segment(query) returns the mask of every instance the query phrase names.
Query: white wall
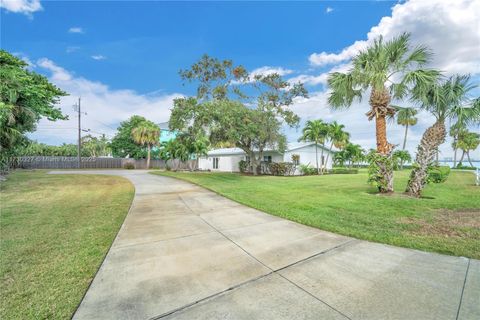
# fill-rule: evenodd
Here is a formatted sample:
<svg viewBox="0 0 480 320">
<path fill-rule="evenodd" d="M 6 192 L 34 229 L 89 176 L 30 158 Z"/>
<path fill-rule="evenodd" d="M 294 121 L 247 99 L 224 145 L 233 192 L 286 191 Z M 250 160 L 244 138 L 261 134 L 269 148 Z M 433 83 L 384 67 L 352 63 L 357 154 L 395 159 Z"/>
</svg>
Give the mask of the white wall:
<svg viewBox="0 0 480 320">
<path fill-rule="evenodd" d="M 284 156 L 284 162 L 292 162 L 291 158 L 294 153 L 300 156 L 300 164 L 306 165 L 310 164 L 311 167 L 316 167 L 316 162 L 315 145 L 311 145 L 291 151 L 286 152 Z M 326 169 L 331 169 L 333 164 L 333 155 L 331 153 L 327 162 L 328 149 L 323 151 L 324 160 L 326 164 Z M 318 161 L 320 167 L 321 165 L 321 161 L 322 151 L 321 147 L 318 147 Z"/>
<path fill-rule="evenodd" d="M 199 169 L 202 170 L 220 171 L 227 172 L 239 172 L 239 162 L 246 159 L 246 155 L 236 155 L 227 155 L 203 157 L 199 159 Z M 308 146 L 291 151 L 289 151 L 282 155 L 277 152 L 264 152 L 264 156 L 272 156 L 272 162 L 292 162 L 291 158 L 294 153 L 300 156 L 300 163 L 305 165 L 310 164 L 311 167 L 316 167 L 315 146 L 313 145 Z M 331 169 L 333 162 L 333 154 L 331 154 L 326 165 L 326 169 Z M 219 164 L 218 169 L 213 169 L 213 158 L 219 158 Z M 318 157 L 319 165 L 321 165 L 321 148 L 318 146 Z M 325 162 L 327 160 L 328 150 L 324 150 L 323 154 Z"/>
<path fill-rule="evenodd" d="M 225 155 L 223 156 L 213 156 L 203 157 L 199 159 L 199 170 L 207 170 L 223 172 L 239 172 L 239 167 L 238 163 L 245 157 L 241 155 Z M 213 158 L 219 158 L 218 169 L 213 169 Z"/>
</svg>

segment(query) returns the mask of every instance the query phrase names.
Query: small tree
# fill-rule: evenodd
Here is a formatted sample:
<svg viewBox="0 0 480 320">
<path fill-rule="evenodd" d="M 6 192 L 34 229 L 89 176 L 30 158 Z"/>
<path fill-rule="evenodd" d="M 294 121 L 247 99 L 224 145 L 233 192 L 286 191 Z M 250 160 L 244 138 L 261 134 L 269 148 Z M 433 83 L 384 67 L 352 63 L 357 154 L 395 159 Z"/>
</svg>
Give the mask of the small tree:
<svg viewBox="0 0 480 320">
<path fill-rule="evenodd" d="M 349 142 L 350 134 L 344 130 L 345 126 L 341 124 L 339 124 L 335 121 L 334 121 L 328 125 L 328 129 L 327 136 L 330 141 L 330 145 L 329 152 L 326 159 L 325 164 L 327 164 L 331 153 L 332 153 L 333 147 L 335 147 L 340 150 L 345 148 L 345 147 L 348 143 Z"/>
<path fill-rule="evenodd" d="M 460 132 L 458 136 L 458 140 L 456 143 L 456 147 L 461 150 L 462 150 L 462 155 L 459 164 L 461 164 L 463 160 L 465 155 L 466 155 L 471 167 L 474 167 L 470 157 L 470 151 L 473 151 L 478 148 L 478 147 L 480 143 L 480 134 L 474 132 L 470 132 L 466 130 Z"/>
<path fill-rule="evenodd" d="M 316 162 L 317 174 L 321 173 L 318 160 L 318 144 L 322 145 L 321 153 L 322 165 L 322 174 L 323 172 L 323 164 L 324 166 L 323 159 L 324 147 L 327 136 L 328 138 L 329 126 L 324 121 L 319 119 L 317 120 L 309 120 L 306 124 L 302 131 L 302 135 L 298 141 L 304 141 L 315 142 L 315 148 Z"/>
<path fill-rule="evenodd" d="M 416 125 L 418 120 L 416 116 L 418 112 L 415 108 L 401 107 L 395 106 L 396 112 L 397 125 L 398 124 L 404 126 L 405 126 L 404 140 L 403 141 L 402 150 L 405 150 L 406 146 L 408 130 L 410 126 L 412 126 Z"/>
<path fill-rule="evenodd" d="M 403 170 L 403 167 L 404 163 L 409 162 L 412 160 L 410 153 L 406 150 L 396 150 L 393 154 L 392 156 L 394 160 L 394 168 L 397 169 Z"/>
<path fill-rule="evenodd" d="M 147 169 L 151 168 L 150 167 L 151 148 L 154 146 L 159 144 L 160 134 L 160 128 L 154 123 L 147 120 L 140 123 L 134 128 L 133 128 L 131 133 L 134 141 L 138 144 L 142 145 L 147 147 Z"/>
<path fill-rule="evenodd" d="M 144 146 L 140 145 L 134 141 L 132 134 L 132 130 L 136 127 L 141 123 L 148 120 L 141 116 L 135 115 L 127 120 L 120 123 L 120 125 L 117 129 L 117 132 L 113 138 L 111 142 L 111 149 L 113 157 L 129 157 L 137 159 L 146 157 L 146 154 Z"/>
</svg>

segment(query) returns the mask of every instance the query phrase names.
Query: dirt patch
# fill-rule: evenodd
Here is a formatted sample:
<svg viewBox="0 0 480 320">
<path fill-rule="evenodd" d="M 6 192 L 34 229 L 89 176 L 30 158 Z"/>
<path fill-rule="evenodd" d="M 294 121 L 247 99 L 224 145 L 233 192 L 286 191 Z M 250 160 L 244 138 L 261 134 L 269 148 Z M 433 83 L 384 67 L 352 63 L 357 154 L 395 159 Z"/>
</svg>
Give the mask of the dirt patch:
<svg viewBox="0 0 480 320">
<path fill-rule="evenodd" d="M 480 209 L 463 209 L 461 210 L 437 210 L 431 217 L 425 218 L 420 218 L 404 217 L 398 220 L 400 223 L 412 226 L 413 228 L 408 232 L 417 235 L 428 235 L 432 236 L 436 235 L 448 237 L 464 237 L 468 231 L 468 229 L 476 229 L 480 230 Z"/>
</svg>

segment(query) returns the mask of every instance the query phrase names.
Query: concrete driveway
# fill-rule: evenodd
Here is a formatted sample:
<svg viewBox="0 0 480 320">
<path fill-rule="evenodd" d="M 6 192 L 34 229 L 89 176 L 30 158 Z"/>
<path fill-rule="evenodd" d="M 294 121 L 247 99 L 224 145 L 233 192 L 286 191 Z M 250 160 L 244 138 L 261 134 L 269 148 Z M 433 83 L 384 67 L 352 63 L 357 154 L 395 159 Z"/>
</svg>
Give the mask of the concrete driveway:
<svg viewBox="0 0 480 320">
<path fill-rule="evenodd" d="M 480 261 L 471 259 L 434 254 L 357 240 L 312 228 L 266 214 L 239 204 L 192 184 L 170 178 L 152 175 L 144 171 L 108 170 L 100 171 L 81 171 L 81 173 L 110 174 L 126 177 L 135 185 L 136 193 L 130 211 L 107 256 L 73 318 L 76 319 L 307 319 L 480 319 Z"/>
</svg>

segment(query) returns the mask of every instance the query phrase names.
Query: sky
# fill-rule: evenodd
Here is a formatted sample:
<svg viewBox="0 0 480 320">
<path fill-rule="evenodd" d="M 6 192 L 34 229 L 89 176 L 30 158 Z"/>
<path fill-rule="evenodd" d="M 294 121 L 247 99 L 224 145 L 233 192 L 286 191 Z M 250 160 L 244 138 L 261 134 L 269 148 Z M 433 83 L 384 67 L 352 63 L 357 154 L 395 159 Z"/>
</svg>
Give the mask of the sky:
<svg viewBox="0 0 480 320">
<path fill-rule="evenodd" d="M 205 53 L 221 59 L 230 59 L 256 73 L 278 72 L 291 82 L 302 81 L 309 91 L 309 98 L 296 100 L 292 108 L 301 118 L 301 124 L 312 119 L 341 122 L 351 134 L 351 140 L 367 149 L 375 146 L 374 122 L 367 121 L 368 97 L 355 104 L 347 111 L 331 111 L 327 105 L 328 89 L 326 82 L 328 71 L 347 71 L 352 57 L 379 36 L 389 39 L 405 32 L 411 32 L 412 45 L 426 44 L 435 54 L 430 66 L 440 69 L 447 76 L 459 73 L 470 73 L 475 84 L 480 83 L 480 1 L 469 0 L 351 1 L 269 2 L 235 2 L 83 1 L 0 0 L 1 47 L 27 61 L 31 70 L 43 74 L 70 95 L 61 99 L 59 106 L 69 117 L 68 121 L 51 122 L 43 118 L 31 138 L 48 144 L 75 143 L 77 122 L 72 106 L 81 95 L 83 108 L 82 127 L 95 135 L 105 134 L 110 138 L 120 123 L 136 113 L 156 122 L 168 121 L 173 98 L 194 94 L 195 87 L 182 84 L 178 71 L 189 67 Z M 413 154 L 424 130 L 435 121 L 426 112 L 420 112 L 418 124 L 410 129 L 407 149 Z M 403 127 L 390 123 L 387 132 L 390 143 L 402 145 Z M 288 140 L 294 142 L 300 135 L 300 129 L 285 128 Z M 441 148 L 441 157 L 452 157 L 451 142 L 447 141 Z M 480 158 L 480 151 L 475 151 L 474 158 Z M 472 94 L 478 96 L 480 92 L 477 88 Z"/>
</svg>

